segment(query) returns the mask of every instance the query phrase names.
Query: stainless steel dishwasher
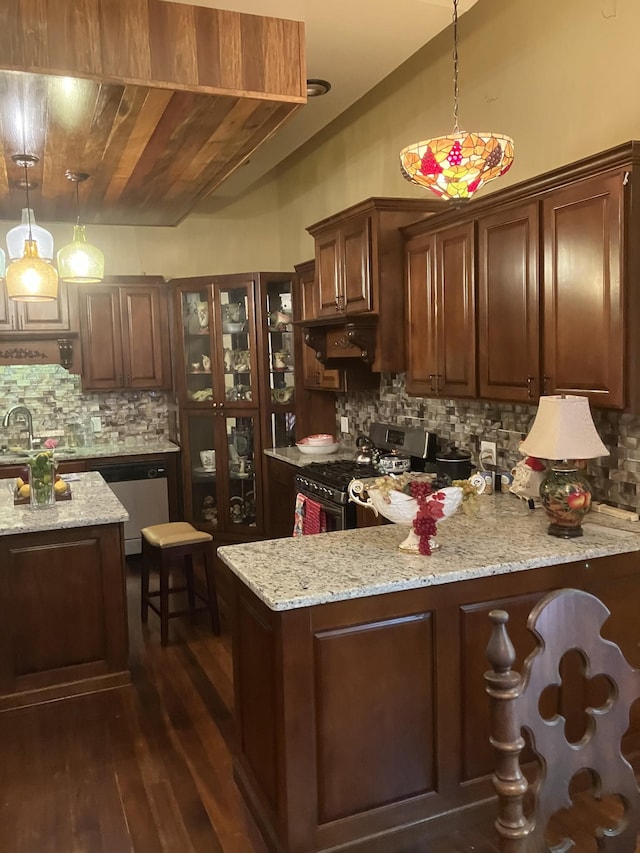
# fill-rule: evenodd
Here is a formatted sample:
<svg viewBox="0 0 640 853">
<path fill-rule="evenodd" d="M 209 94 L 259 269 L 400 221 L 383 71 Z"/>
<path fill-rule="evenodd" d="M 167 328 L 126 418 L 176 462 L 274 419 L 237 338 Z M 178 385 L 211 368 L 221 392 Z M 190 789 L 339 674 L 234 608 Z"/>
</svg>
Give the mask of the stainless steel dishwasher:
<svg viewBox="0 0 640 853">
<path fill-rule="evenodd" d="M 165 523 L 169 521 L 168 489 L 167 472 L 163 463 L 158 461 L 144 462 L 93 462 L 89 469 L 100 473 L 128 512 L 130 518 L 124 525 L 125 554 L 139 554 L 141 550 L 141 528 L 155 524 Z"/>
</svg>

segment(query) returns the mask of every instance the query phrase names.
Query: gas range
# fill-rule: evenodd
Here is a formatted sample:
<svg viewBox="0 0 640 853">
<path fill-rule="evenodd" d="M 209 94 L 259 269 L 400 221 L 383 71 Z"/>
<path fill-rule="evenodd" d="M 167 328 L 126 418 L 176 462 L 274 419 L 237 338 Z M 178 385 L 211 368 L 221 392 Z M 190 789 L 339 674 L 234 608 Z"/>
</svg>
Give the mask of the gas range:
<svg viewBox="0 0 640 853">
<path fill-rule="evenodd" d="M 296 477 L 296 486 L 298 491 L 302 491 L 312 497 L 316 497 L 336 504 L 345 505 L 349 501 L 347 488 L 351 480 L 379 476 L 379 472 L 373 464 L 367 463 L 359 463 L 349 460 L 334 460 L 336 461 L 312 463 L 303 467 Z"/>
</svg>

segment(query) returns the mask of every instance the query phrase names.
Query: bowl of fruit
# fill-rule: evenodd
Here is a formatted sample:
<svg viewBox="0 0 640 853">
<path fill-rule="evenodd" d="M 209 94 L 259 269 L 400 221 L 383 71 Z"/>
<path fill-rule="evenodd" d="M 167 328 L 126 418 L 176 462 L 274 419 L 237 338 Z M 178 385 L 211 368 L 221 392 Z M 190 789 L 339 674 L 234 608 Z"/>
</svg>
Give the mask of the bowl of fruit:
<svg viewBox="0 0 640 853">
<path fill-rule="evenodd" d="M 439 547 L 434 540 L 437 530 L 437 522 L 449 517 L 460 507 L 463 497 L 463 489 L 459 486 L 446 486 L 438 489 L 431 475 L 407 473 L 396 476 L 384 476 L 371 481 L 352 480 L 348 488 L 350 500 L 386 518 L 393 523 L 410 528 L 408 534 L 399 545 L 400 550 L 429 555 Z"/>
</svg>

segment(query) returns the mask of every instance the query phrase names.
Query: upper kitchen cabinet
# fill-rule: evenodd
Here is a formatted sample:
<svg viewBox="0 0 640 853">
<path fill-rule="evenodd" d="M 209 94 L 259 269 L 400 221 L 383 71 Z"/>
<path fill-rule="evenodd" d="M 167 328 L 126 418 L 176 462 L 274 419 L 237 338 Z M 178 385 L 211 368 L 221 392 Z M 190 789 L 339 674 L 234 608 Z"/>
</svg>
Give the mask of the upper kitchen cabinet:
<svg viewBox="0 0 640 853">
<path fill-rule="evenodd" d="M 85 390 L 138 389 L 158 389 L 171 387 L 170 352 L 167 288 L 161 277 L 111 277 L 99 285 L 78 285 L 79 318 L 82 353 L 82 385 Z"/>
<path fill-rule="evenodd" d="M 0 85 L 5 112 L 19 111 L 20 125 L 27 127 L 28 152 L 40 158 L 29 178 L 34 180 L 31 201 L 43 221 L 75 221 L 77 207 L 64 171 L 81 170 L 92 176 L 82 195 L 83 222 L 126 225 L 178 225 L 203 198 L 234 172 L 306 102 L 304 26 L 301 22 L 162 0 L 74 0 L 74 4 L 36 0 L 5 4 L 0 43 Z M 14 181 L 18 176 L 10 157 L 23 151 L 24 141 L 11 122 L 3 122 L 0 134 L 2 145 L 0 176 L 0 219 L 12 219 L 16 212 Z"/>
<path fill-rule="evenodd" d="M 59 282 L 57 299 L 46 302 L 18 302 L 8 299 L 6 285 L 3 280 L 0 284 L 0 333 L 11 332 L 68 332 L 75 326 L 73 314 L 70 310 L 69 287 L 65 282 Z"/>
<path fill-rule="evenodd" d="M 406 385 L 408 393 L 424 396 L 474 397 L 477 391 L 476 380 L 474 247 L 474 222 L 466 222 L 440 230 L 428 231 L 408 241 L 406 249 L 407 305 L 408 324 Z"/>
<path fill-rule="evenodd" d="M 537 200 L 510 207 L 478 217 L 478 346 L 479 396 L 490 399 L 529 402 L 536 398 L 544 384 L 540 382 L 541 322 L 539 302 L 539 209 Z"/>
<path fill-rule="evenodd" d="M 399 228 L 442 209 L 441 203 L 435 200 L 371 198 L 307 228 L 315 241 L 316 280 L 317 297 L 310 301 L 311 308 L 303 323 L 308 343 L 327 367 L 349 367 L 360 361 L 375 372 L 404 370 L 405 359 L 402 329 L 404 325 L 403 267 L 402 240 Z"/>
<path fill-rule="evenodd" d="M 624 408 L 625 402 L 623 262 L 625 169 L 616 171 L 579 180 L 521 205 L 508 206 L 478 219 L 479 247 L 479 368 L 480 396 L 496 400 L 535 401 L 540 395 L 575 394 L 588 397 L 594 407 Z"/>
<path fill-rule="evenodd" d="M 327 369 L 318 359 L 313 349 L 306 345 L 301 348 L 301 370 L 303 387 L 309 390 L 344 391 L 344 372 L 339 369 Z M 302 322 L 316 318 L 320 314 L 319 305 L 320 293 L 315 281 L 315 264 L 313 260 L 295 266 L 297 279 L 295 292 L 297 297 L 295 303 L 297 308 L 296 319 Z"/>
</svg>

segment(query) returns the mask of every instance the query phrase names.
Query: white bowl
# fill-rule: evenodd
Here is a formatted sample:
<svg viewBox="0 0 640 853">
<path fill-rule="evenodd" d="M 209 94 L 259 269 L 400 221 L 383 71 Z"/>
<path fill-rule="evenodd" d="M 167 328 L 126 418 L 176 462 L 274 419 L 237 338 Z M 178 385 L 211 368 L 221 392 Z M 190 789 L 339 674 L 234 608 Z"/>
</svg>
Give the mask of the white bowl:
<svg viewBox="0 0 640 853">
<path fill-rule="evenodd" d="M 301 453 L 309 455 L 327 455 L 335 453 L 340 448 L 340 443 L 336 442 L 331 445 L 312 445 L 301 442 L 296 444 L 296 446 Z"/>
<path fill-rule="evenodd" d="M 235 322 L 224 320 L 222 324 L 224 333 L 235 334 L 240 333 L 244 331 L 245 323 L 244 321 L 240 322 Z"/>
<path fill-rule="evenodd" d="M 313 434 L 308 436 L 300 442 L 309 445 L 317 446 L 324 445 L 331 445 L 335 443 L 335 439 L 333 435 L 327 434 Z"/>
</svg>

